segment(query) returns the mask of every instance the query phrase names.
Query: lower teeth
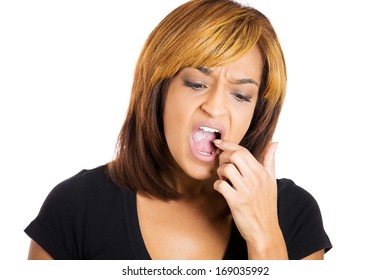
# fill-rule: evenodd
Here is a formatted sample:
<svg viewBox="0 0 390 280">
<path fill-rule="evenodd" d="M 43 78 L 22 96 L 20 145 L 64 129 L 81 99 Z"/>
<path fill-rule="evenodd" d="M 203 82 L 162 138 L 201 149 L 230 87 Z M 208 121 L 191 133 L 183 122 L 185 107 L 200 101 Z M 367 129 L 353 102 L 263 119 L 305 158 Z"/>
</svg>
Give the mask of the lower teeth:
<svg viewBox="0 0 390 280">
<path fill-rule="evenodd" d="M 199 151 L 197 152 L 203 155 L 210 156 L 211 154 L 204 152 Z"/>
</svg>

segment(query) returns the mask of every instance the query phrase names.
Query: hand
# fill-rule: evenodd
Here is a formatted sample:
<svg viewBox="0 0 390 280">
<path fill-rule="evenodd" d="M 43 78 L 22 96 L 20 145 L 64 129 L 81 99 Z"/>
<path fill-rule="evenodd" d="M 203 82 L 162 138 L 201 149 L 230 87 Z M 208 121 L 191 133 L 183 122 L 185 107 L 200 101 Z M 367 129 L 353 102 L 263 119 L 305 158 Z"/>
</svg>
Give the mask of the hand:
<svg viewBox="0 0 390 280">
<path fill-rule="evenodd" d="M 287 259 L 287 252 L 283 236 L 279 226 L 277 212 L 277 187 L 275 175 L 275 154 L 278 143 L 272 143 L 268 145 L 264 154 L 263 164 L 256 160 L 252 154 L 245 148 L 229 141 L 221 140 L 215 140 L 214 143 L 222 152 L 219 158 L 219 167 L 217 171 L 219 178 L 214 184 L 214 189 L 223 195 L 227 202 L 238 229 L 247 243 L 248 249 L 248 255 L 250 259 Z"/>
</svg>

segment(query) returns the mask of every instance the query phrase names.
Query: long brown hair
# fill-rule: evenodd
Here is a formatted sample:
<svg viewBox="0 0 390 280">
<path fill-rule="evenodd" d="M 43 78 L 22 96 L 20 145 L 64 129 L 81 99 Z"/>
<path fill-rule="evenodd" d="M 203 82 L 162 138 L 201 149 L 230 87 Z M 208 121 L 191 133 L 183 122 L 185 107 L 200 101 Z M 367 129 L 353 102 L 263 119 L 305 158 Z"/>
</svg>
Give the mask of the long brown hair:
<svg viewBox="0 0 390 280">
<path fill-rule="evenodd" d="M 259 47 L 263 62 L 262 78 L 256 108 L 249 129 L 240 144 L 248 149 L 256 158 L 261 159 L 265 147 L 271 140 L 278 120 L 285 94 L 286 82 L 286 72 L 284 58 L 277 36 L 268 19 L 256 9 L 242 5 L 230 0 L 192 0 L 178 7 L 164 18 L 149 36 L 140 55 L 135 72 L 130 103 L 125 121 L 119 134 L 115 159 L 108 164 L 109 175 L 116 184 L 125 188 L 131 188 L 164 200 L 177 199 L 180 195 L 162 179 L 162 172 L 173 172 L 176 163 L 170 154 L 165 138 L 163 124 L 164 96 L 171 80 L 183 67 L 198 67 L 202 66 L 213 67 L 220 66 L 237 60 L 255 45 Z"/>
</svg>

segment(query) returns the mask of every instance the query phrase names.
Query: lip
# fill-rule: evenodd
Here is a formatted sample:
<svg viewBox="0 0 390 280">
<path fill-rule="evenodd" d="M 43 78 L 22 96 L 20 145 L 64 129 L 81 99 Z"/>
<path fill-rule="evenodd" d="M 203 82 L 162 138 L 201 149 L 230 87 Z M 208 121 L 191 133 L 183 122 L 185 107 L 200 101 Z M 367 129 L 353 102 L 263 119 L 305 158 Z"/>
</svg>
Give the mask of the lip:
<svg viewBox="0 0 390 280">
<path fill-rule="evenodd" d="M 201 127 L 204 126 L 215 129 L 220 131 L 221 137 L 221 139 L 224 139 L 225 132 L 225 128 L 221 125 L 217 123 L 208 121 L 202 121 L 197 123 L 193 126 L 193 127 L 191 131 L 190 138 L 190 146 L 191 154 L 197 159 L 203 162 L 210 163 L 210 162 L 214 162 L 217 157 L 220 153 L 220 151 L 218 148 L 213 154 L 209 155 L 206 155 L 199 152 L 195 149 L 193 143 L 195 142 L 192 138 L 193 133 Z"/>
</svg>

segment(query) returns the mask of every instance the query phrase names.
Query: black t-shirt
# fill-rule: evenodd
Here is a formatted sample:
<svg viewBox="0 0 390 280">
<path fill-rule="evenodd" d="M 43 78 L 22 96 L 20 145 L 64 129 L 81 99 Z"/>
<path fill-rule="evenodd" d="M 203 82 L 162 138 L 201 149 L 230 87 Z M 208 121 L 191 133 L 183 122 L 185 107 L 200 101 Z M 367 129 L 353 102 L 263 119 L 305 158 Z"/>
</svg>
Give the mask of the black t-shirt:
<svg viewBox="0 0 390 280">
<path fill-rule="evenodd" d="M 151 258 L 143 241 L 139 225 L 136 203 L 136 193 L 132 190 L 127 191 L 120 188 L 111 181 L 107 174 L 107 166 L 103 166 L 90 170 L 84 170 L 56 186 L 50 193 L 43 204 L 38 215 L 24 231 L 55 259 L 73 259 L 118 260 L 123 259 L 132 260 L 147 260 Z M 289 259 L 300 259 L 321 249 L 329 250 L 332 246 L 328 237 L 324 230 L 320 210 L 316 201 L 308 192 L 294 184 L 290 179 L 278 179 L 278 209 L 279 223 L 286 243 Z M 233 223 L 231 236 L 223 259 L 247 259 L 247 250 L 246 243 Z"/>
</svg>

